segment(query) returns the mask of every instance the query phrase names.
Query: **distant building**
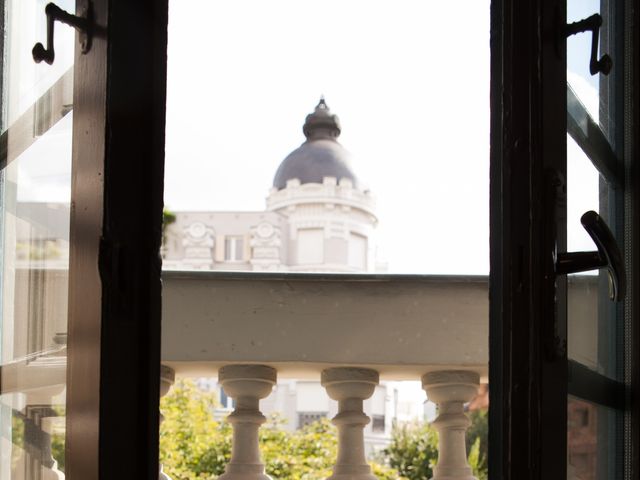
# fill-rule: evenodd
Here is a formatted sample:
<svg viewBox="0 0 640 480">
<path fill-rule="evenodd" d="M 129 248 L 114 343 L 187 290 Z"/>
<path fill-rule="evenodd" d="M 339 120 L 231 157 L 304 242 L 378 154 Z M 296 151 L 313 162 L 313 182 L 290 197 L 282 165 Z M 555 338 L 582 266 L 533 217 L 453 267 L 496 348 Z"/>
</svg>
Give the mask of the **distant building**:
<svg viewBox="0 0 640 480">
<path fill-rule="evenodd" d="M 303 427 L 315 421 L 325 418 L 332 419 L 337 413 L 337 402 L 330 399 L 319 382 L 302 380 L 285 379 L 279 380 L 272 394 L 260 402 L 260 410 L 267 418 L 276 413 L 279 419 L 284 420 L 282 428 L 288 431 L 292 431 Z M 370 416 L 371 420 L 364 430 L 365 445 L 369 454 L 388 445 L 392 428 L 397 419 L 397 412 L 403 408 L 398 405 L 398 393 L 391 383 L 382 382 L 376 388 L 371 398 L 364 401 L 364 411 Z M 218 393 L 221 407 L 216 413 L 219 418 L 223 418 L 233 410 L 233 401 L 214 381 L 202 378 L 199 382 L 200 387 L 206 390 L 213 390 Z"/>
<path fill-rule="evenodd" d="M 307 116 L 303 129 L 306 141 L 283 160 L 276 172 L 264 211 L 248 212 L 176 212 L 176 221 L 167 228 L 163 253 L 165 269 L 337 272 L 371 272 L 375 270 L 375 228 L 378 220 L 375 214 L 375 201 L 369 190 L 362 186 L 351 167 L 350 155 L 338 141 L 341 129 L 337 116 L 332 114 L 322 98 L 314 112 Z"/>
<path fill-rule="evenodd" d="M 164 269 L 314 272 L 372 272 L 377 270 L 375 256 L 375 230 L 378 220 L 375 214 L 375 201 L 370 191 L 364 187 L 353 171 L 349 153 L 338 141 L 341 131 L 339 120 L 321 98 L 313 113 L 307 116 L 303 128 L 306 141 L 283 160 L 275 174 L 264 211 L 244 212 L 175 212 L 176 220 L 166 230 L 163 251 Z M 285 428 L 296 429 L 321 418 L 334 416 L 337 412 L 337 403 L 330 400 L 318 381 L 282 380 L 269 397 L 261 402 L 261 409 L 265 415 L 279 411 L 286 421 Z M 399 401 L 397 392 L 390 383 L 383 382 L 365 403 L 365 409 L 372 419 L 365 429 L 365 441 L 369 452 L 388 443 L 393 422 L 397 417 Z M 231 400 L 220 390 L 220 399 L 224 409 L 232 409 Z"/>
</svg>

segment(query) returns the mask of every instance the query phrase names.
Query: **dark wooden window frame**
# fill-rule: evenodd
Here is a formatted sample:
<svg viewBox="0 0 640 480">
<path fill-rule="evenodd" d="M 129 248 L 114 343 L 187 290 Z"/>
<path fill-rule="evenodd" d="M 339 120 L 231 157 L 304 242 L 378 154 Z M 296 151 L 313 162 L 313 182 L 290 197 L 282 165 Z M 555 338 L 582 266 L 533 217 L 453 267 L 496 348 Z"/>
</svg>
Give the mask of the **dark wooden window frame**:
<svg viewBox="0 0 640 480">
<path fill-rule="evenodd" d="M 92 0 L 97 28 L 90 52 L 85 55 L 77 51 L 75 61 L 72 197 L 67 402 L 67 444 L 66 477 L 71 480 L 109 479 L 158 480 L 158 415 L 160 363 L 161 263 L 159 256 L 161 233 L 164 168 L 164 135 L 166 88 L 167 0 L 142 0 L 138 1 Z M 77 0 L 77 11 L 82 11 L 89 0 Z"/>
<path fill-rule="evenodd" d="M 563 49 L 553 48 L 553 32 L 566 16 L 564 1 L 537 1 L 525 3 L 509 0 L 492 0 L 491 177 L 490 379 L 491 383 L 490 440 L 491 449 L 489 474 L 492 479 L 566 479 L 566 412 L 554 407 L 566 400 L 568 373 L 572 374 L 571 390 L 586 386 L 579 379 L 586 373 L 572 365 L 568 372 L 565 352 L 552 353 L 556 347 L 566 341 L 566 323 L 544 321 L 554 316 L 553 294 L 542 278 L 552 275 L 549 243 L 554 233 L 545 218 L 552 209 L 542 201 L 548 172 L 565 152 L 559 134 L 565 131 L 564 84 L 556 81 L 566 68 Z M 640 42 L 637 27 L 625 35 L 626 62 L 624 80 L 617 88 L 624 88 L 625 162 L 625 227 L 627 266 L 631 279 L 639 275 L 640 191 L 640 156 L 638 152 L 640 109 L 638 98 L 640 91 L 638 57 Z M 639 443 L 640 433 L 638 390 L 640 383 L 639 353 L 640 337 L 639 315 L 640 289 L 636 282 L 630 281 L 626 306 L 628 335 L 626 348 L 632 355 L 626 386 L 627 433 L 624 448 L 626 478 L 638 478 L 640 471 Z M 604 404 L 620 407 L 620 385 L 602 379 L 597 389 L 589 388 L 588 396 L 597 393 Z M 627 27 L 640 25 L 639 1 L 625 1 Z M 559 298 L 563 297 L 563 279 L 558 282 Z M 558 301 L 558 319 L 562 317 L 564 306 Z M 561 231 L 557 248 L 564 248 L 564 239 Z"/>
<path fill-rule="evenodd" d="M 73 194 L 68 387 L 67 476 L 70 480 L 106 478 L 157 479 L 157 462 L 160 322 L 160 262 L 158 257 L 162 212 L 166 55 L 167 1 L 117 2 L 113 0 L 92 0 L 100 31 L 89 54 L 76 57 Z M 553 469 L 554 461 L 565 455 L 563 448 L 557 449 L 559 429 L 542 428 L 556 423 L 564 429 L 566 412 L 547 411 L 544 406 L 566 393 L 566 372 L 544 362 L 544 340 L 549 338 L 548 326 L 538 321 L 541 312 L 550 308 L 549 293 L 539 280 L 548 268 L 548 235 L 544 234 L 538 199 L 533 193 L 545 179 L 545 164 L 564 139 L 543 136 L 541 119 L 565 123 L 564 115 L 553 116 L 553 99 L 564 98 L 564 84 L 555 92 L 544 91 L 546 75 L 556 75 L 563 62 L 544 56 L 542 47 L 553 24 L 553 13 L 563 6 L 556 0 L 521 3 L 514 0 L 492 1 L 492 67 L 491 268 L 491 445 L 490 472 L 492 479 L 561 478 L 566 474 Z M 634 349 L 632 385 L 628 397 L 632 410 L 633 473 L 638 476 L 640 435 L 636 397 L 640 376 L 640 352 Z M 629 116 L 632 138 L 640 138 L 638 61 L 633 62 L 627 94 L 633 94 Z M 631 147 L 627 181 L 629 186 L 640 185 L 640 160 L 636 144 Z M 640 194 L 633 188 L 629 200 L 633 213 L 630 227 L 636 241 L 640 236 Z M 631 282 L 629 295 L 636 306 L 640 297 L 640 286 Z M 633 341 L 640 339 L 637 308 L 633 310 Z M 640 260 L 634 255 L 630 266 L 635 279 L 640 272 Z M 640 42 L 636 28 L 630 41 L 636 53 Z M 639 25 L 638 2 L 633 1 L 633 20 Z M 79 9 L 87 0 L 78 0 Z"/>
</svg>

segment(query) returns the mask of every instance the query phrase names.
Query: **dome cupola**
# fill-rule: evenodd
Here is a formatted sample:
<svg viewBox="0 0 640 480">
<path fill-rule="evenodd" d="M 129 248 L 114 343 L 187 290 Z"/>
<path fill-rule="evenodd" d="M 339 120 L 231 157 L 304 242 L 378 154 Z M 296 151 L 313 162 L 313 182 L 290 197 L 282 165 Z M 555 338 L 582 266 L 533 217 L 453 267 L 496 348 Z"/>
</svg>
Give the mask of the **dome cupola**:
<svg viewBox="0 0 640 480">
<path fill-rule="evenodd" d="M 313 113 L 307 115 L 303 128 L 306 141 L 283 160 L 274 177 L 273 186 L 279 190 L 284 189 L 288 180 L 298 179 L 301 184 L 310 183 L 317 183 L 322 184 L 325 177 L 334 177 L 339 181 L 344 178 L 351 180 L 352 184 L 357 187 L 358 183 L 357 179 L 351 168 L 350 161 L 350 154 L 337 140 L 341 132 L 341 127 L 338 117 L 331 112 L 324 99 L 321 98 Z"/>
<path fill-rule="evenodd" d="M 339 119 L 336 114 L 331 114 L 331 112 L 325 101 L 324 97 L 321 98 L 313 113 L 307 115 L 303 129 L 303 133 L 307 139 L 315 139 L 324 137 L 332 138 L 336 138 L 341 134 L 341 129 Z"/>
</svg>

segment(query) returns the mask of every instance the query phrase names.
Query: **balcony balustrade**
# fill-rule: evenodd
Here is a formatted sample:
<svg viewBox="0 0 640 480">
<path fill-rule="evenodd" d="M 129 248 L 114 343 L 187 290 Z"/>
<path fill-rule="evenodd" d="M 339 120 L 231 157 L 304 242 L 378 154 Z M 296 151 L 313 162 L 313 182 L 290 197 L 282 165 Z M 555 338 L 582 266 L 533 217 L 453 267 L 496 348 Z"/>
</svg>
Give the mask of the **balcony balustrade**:
<svg viewBox="0 0 640 480">
<path fill-rule="evenodd" d="M 260 457 L 258 429 L 266 420 L 259 408 L 259 400 L 268 396 L 276 382 L 277 374 L 275 369 L 266 365 L 244 364 L 230 364 L 221 368 L 218 373 L 218 380 L 227 394 L 236 401 L 234 410 L 226 419 L 233 425 L 232 456 L 220 480 L 272 480 L 265 473 L 265 469 Z M 332 420 L 338 430 L 338 453 L 333 475 L 327 480 L 376 480 L 365 458 L 363 427 L 371 421 L 363 410 L 363 401 L 372 395 L 375 387 L 379 382 L 379 373 L 372 369 L 345 367 L 338 367 L 322 370 L 321 382 L 330 397 L 338 402 L 338 413 Z M 433 423 L 439 434 L 439 456 L 432 480 L 476 480 L 467 461 L 465 437 L 470 422 L 464 412 L 464 403 L 469 402 L 476 395 L 480 378 L 478 373 L 464 370 L 430 371 L 422 377 L 423 386 L 429 398 L 438 405 L 439 415 Z M 164 365 L 161 396 L 168 391 L 166 378 L 174 372 Z M 168 479 L 160 467 L 160 480 Z"/>
<path fill-rule="evenodd" d="M 465 449 L 465 433 L 470 423 L 462 407 L 474 397 L 481 379 L 486 381 L 488 354 L 488 305 L 486 277 L 421 277 L 417 276 L 249 274 L 198 272 L 171 272 L 164 275 L 163 334 L 162 359 L 179 375 L 218 377 L 227 394 L 237 401 L 229 418 L 234 430 L 231 460 L 223 476 L 225 480 L 267 480 L 259 452 L 258 429 L 264 418 L 259 409 L 259 400 L 269 395 L 277 377 L 320 380 L 330 398 L 338 401 L 338 413 L 332 420 L 338 430 L 338 456 L 330 480 L 375 480 L 365 457 L 363 428 L 371 421 L 363 410 L 363 401 L 371 396 L 380 380 L 421 380 L 428 397 L 437 404 L 439 413 L 434 423 L 441 439 L 438 466 L 434 471 L 434 480 L 473 480 Z"/>
<path fill-rule="evenodd" d="M 456 276 L 418 276 L 236 273 L 222 272 L 164 272 L 161 395 L 168 391 L 175 375 L 213 377 L 223 368 L 219 381 L 229 382 L 239 367 L 248 371 L 274 371 L 273 377 L 323 381 L 328 395 L 342 403 L 334 420 L 339 430 L 340 455 L 333 476 L 363 479 L 370 475 L 361 455 L 362 424 L 369 421 L 360 404 L 377 380 L 421 380 L 429 398 L 438 405 L 439 415 L 434 424 L 440 435 L 439 461 L 433 477 L 437 480 L 468 480 L 472 477 L 464 450 L 464 437 L 468 424 L 462 405 L 474 396 L 478 382 L 487 382 L 488 346 L 488 277 Z M 10 405 L 20 416 L 35 406 L 50 405 L 64 391 L 66 367 L 65 345 L 56 331 L 42 333 L 51 347 L 33 355 L 20 355 L 0 368 L 3 394 L 24 393 L 19 404 Z M 568 317 L 574 332 L 568 346 L 571 357 L 594 368 L 598 366 L 597 277 L 582 276 L 569 279 L 569 308 L 581 314 Z M 262 378 L 261 390 L 253 391 L 253 413 L 239 412 L 233 428 L 244 431 L 234 438 L 235 461 L 227 473 L 242 472 L 252 478 L 264 475 L 255 441 L 260 415 L 257 401 L 269 392 L 271 383 Z M 15 324 L 16 353 L 29 335 L 27 321 Z M 65 302 L 48 313 L 61 317 L 50 324 L 64 324 Z M 43 451 L 50 451 L 47 435 L 43 435 Z M 52 297 L 64 299 L 64 295 L 53 292 Z M 160 468 L 160 479 L 167 479 Z M 65 271 L 58 272 L 64 281 Z"/>
</svg>

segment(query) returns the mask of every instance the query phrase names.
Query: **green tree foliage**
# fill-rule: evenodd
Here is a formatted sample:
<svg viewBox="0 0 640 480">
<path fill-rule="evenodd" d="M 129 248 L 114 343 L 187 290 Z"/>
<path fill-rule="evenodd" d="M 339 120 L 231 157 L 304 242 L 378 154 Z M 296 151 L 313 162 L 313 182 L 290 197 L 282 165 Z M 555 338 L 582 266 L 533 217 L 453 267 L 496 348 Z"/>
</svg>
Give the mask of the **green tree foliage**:
<svg viewBox="0 0 640 480">
<path fill-rule="evenodd" d="M 425 480 L 433 477 L 433 467 L 437 464 L 438 448 L 438 434 L 430 424 L 422 422 L 409 423 L 394 428 L 391 444 L 383 451 L 383 455 L 391 468 L 396 469 L 402 477 L 412 480 Z M 487 440 L 488 428 L 486 411 L 475 411 L 470 414 L 472 424 L 468 431 L 467 444 L 468 460 L 474 475 L 480 480 L 487 480 Z"/>
<path fill-rule="evenodd" d="M 436 464 L 438 452 L 438 442 L 437 431 L 427 423 L 421 422 L 415 422 L 394 427 L 391 444 L 382 453 L 387 459 L 390 467 L 396 469 L 402 477 L 412 480 L 426 480 L 433 477 L 433 468 Z"/>
<path fill-rule="evenodd" d="M 471 421 L 471 425 L 467 432 L 467 452 L 469 452 L 469 462 L 474 470 L 474 475 L 480 480 L 486 480 L 488 473 L 488 410 L 476 410 L 469 413 L 469 417 Z"/>
<path fill-rule="evenodd" d="M 162 244 L 166 243 L 166 228 L 175 222 L 177 218 L 175 214 L 166 208 L 164 208 L 163 211 L 162 234 Z"/>
<path fill-rule="evenodd" d="M 213 411 L 217 405 L 212 395 L 201 390 L 191 380 L 179 380 L 161 402 L 161 409 L 165 418 L 160 431 L 160 457 L 165 472 L 175 480 L 211 480 L 222 474 L 231 456 L 231 427 L 228 423 L 214 419 Z M 282 427 L 282 420 L 276 416 L 269 419 L 260 431 L 261 450 L 268 474 L 279 480 L 321 480 L 329 476 L 337 454 L 337 437 L 335 427 L 326 419 L 312 424 L 294 432 L 287 432 Z M 427 423 L 417 422 L 394 428 L 391 444 L 379 455 L 377 462 L 371 463 L 373 473 L 381 480 L 392 480 L 400 478 L 411 480 L 426 480 L 432 478 L 438 454 L 438 444 L 437 431 Z M 474 474 L 479 480 L 487 480 L 487 440 L 488 428 L 486 411 L 476 411 L 469 414 L 472 424 L 468 431 L 467 442 L 468 459 Z"/>
<path fill-rule="evenodd" d="M 469 449 L 468 461 L 473 471 L 475 477 L 479 480 L 488 480 L 488 468 L 486 464 L 486 458 L 481 456 L 481 439 L 476 437 L 476 440 L 471 447 L 470 451 Z"/>
<path fill-rule="evenodd" d="M 53 458 L 57 461 L 57 467 L 61 472 L 65 472 L 65 437 L 64 433 L 53 433 L 51 436 L 51 449 Z"/>
<path fill-rule="evenodd" d="M 20 450 L 24 448 L 25 430 L 24 423 L 23 419 L 17 416 L 13 415 L 11 419 L 12 426 L 11 427 L 11 442 L 21 448 L 11 449 L 11 458 L 12 470 L 14 470 L 17 463 L 20 460 L 21 452 Z"/>
<path fill-rule="evenodd" d="M 216 404 L 211 394 L 203 392 L 190 380 L 179 380 L 161 402 L 161 407 L 164 417 L 160 433 L 160 459 L 167 474 L 175 480 L 205 480 L 213 479 L 222 474 L 231 454 L 231 426 L 223 421 L 217 421 L 212 414 Z M 322 480 L 330 475 L 337 454 L 337 438 L 335 429 L 328 420 L 313 423 L 298 431 L 288 432 L 282 429 L 282 420 L 273 416 L 260 430 L 260 443 L 267 474 L 278 480 Z M 380 480 L 392 480 L 398 477 L 397 471 L 378 463 L 373 463 L 371 467 Z"/>
<path fill-rule="evenodd" d="M 175 213 L 172 212 L 166 208 L 164 208 L 163 211 L 163 228 L 175 222 L 176 221 L 176 217 Z"/>
<path fill-rule="evenodd" d="M 160 431 L 160 459 L 166 473 L 175 480 L 192 480 L 213 478 L 223 473 L 225 465 L 230 457 L 231 447 L 231 425 L 214 420 L 212 412 L 216 405 L 213 397 L 200 390 L 193 381 L 179 380 L 173 387 L 169 394 L 161 399 L 161 411 L 164 416 Z"/>
</svg>

